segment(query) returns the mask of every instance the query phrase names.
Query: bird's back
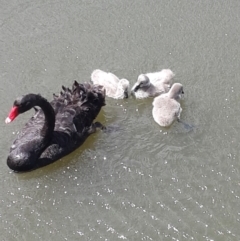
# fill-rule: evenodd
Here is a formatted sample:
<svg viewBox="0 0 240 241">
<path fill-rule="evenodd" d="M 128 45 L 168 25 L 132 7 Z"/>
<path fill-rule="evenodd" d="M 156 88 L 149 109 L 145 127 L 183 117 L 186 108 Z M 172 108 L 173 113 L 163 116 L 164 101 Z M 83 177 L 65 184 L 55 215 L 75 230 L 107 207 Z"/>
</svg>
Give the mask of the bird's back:
<svg viewBox="0 0 240 241">
<path fill-rule="evenodd" d="M 172 124 L 177 117 L 181 112 L 181 108 L 180 103 L 175 100 L 176 99 L 169 98 L 168 94 L 163 94 L 163 95 L 156 97 L 153 102 L 153 108 L 152 112 L 154 120 L 161 126 L 168 126 Z"/>
<path fill-rule="evenodd" d="M 109 73 L 98 69 L 96 71 L 95 69 L 91 75 L 91 79 L 94 84 L 97 84 L 103 86 L 106 90 L 106 94 L 109 95 L 113 95 L 117 90 L 119 82 L 119 78 L 115 75 L 113 73 Z"/>
<path fill-rule="evenodd" d="M 56 120 L 55 127 L 52 140 L 49 145 L 41 155 L 38 162 L 38 167 L 46 165 L 68 154 L 80 146 L 92 132 L 92 129 L 94 124 L 93 122 L 99 113 L 101 109 L 101 107 L 105 105 L 105 93 L 104 89 L 100 86 L 88 84 L 79 84 L 75 81 L 75 86 L 73 86 L 72 90 L 66 90 L 71 92 L 71 94 L 65 92 L 55 97 L 53 105 L 55 106 Z M 66 94 L 70 97 L 66 99 Z"/>
</svg>

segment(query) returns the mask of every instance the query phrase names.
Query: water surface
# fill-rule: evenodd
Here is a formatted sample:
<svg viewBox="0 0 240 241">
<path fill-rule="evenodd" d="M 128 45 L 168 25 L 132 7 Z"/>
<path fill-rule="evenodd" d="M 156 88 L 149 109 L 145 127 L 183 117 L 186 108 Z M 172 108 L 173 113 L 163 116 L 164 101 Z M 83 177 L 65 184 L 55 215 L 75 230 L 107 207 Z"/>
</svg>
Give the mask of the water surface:
<svg viewBox="0 0 240 241">
<path fill-rule="evenodd" d="M 1 0 L 0 19 L 0 36 L 1 53 L 0 58 L 1 126 L 1 154 L 2 166 L 0 173 L 2 184 L 0 188 L 0 226 L 1 240 L 122 240 L 239 240 L 240 236 L 239 224 L 240 220 L 239 142 L 240 138 L 238 132 L 240 124 L 239 97 L 238 93 L 240 76 L 239 25 L 240 20 L 239 13 L 240 2 L 232 0 L 228 1 L 195 1 L 179 0 L 161 1 L 127 0 L 55 1 L 7 1 Z M 91 136 L 79 149 L 56 163 L 32 172 L 19 175 L 9 170 L 5 162 L 10 146 L 18 131 L 31 116 L 31 111 L 21 116 L 10 125 L 6 126 L 4 121 L 16 97 L 28 93 L 40 93 L 51 101 L 53 92 L 58 93 L 63 85 L 70 86 L 75 78 L 80 82 L 89 81 L 91 72 L 97 68 L 112 72 L 121 77 L 128 78 L 132 86 L 139 74 L 169 68 L 176 74 L 174 81 L 184 84 L 185 98 L 182 104 L 182 120 L 195 126 L 194 131 L 188 131 L 179 123 L 175 123 L 168 129 L 159 127 L 152 119 L 152 99 L 138 100 L 131 98 L 124 100 L 105 99 L 107 104 L 100 113 L 98 121 L 117 130 L 109 133 L 99 132 Z"/>
</svg>

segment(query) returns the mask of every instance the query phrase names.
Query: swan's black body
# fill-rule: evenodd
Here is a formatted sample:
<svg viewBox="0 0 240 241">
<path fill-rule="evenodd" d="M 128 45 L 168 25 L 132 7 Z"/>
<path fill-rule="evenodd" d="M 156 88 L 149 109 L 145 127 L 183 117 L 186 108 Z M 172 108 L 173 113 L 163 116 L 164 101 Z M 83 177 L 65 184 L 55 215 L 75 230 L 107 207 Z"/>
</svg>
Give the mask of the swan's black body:
<svg viewBox="0 0 240 241">
<path fill-rule="evenodd" d="M 75 81 L 71 90 L 67 88 L 63 87 L 63 91 L 58 95 L 54 95 L 54 100 L 50 103 L 45 99 L 39 95 L 31 94 L 26 95 L 16 100 L 13 106 L 18 110 L 18 114 L 23 113 L 35 106 L 39 106 L 41 109 L 36 111 L 35 115 L 29 120 L 21 131 L 11 147 L 9 155 L 7 159 L 7 164 L 9 168 L 15 171 L 27 171 L 47 165 L 70 153 L 81 145 L 91 133 L 95 132 L 96 127 L 103 127 L 99 122 L 93 123 L 101 109 L 101 107 L 105 105 L 105 90 L 100 86 L 85 84 L 80 84 Z"/>
</svg>

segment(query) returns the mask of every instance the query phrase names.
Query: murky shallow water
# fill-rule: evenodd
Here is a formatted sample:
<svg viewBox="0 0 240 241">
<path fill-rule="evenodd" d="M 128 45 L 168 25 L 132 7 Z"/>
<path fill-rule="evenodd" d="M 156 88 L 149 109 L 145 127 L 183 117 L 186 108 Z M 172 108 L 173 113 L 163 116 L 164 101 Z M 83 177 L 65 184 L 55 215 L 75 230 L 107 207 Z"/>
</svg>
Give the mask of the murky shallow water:
<svg viewBox="0 0 240 241">
<path fill-rule="evenodd" d="M 239 144 L 240 111 L 238 106 L 239 72 L 239 3 L 235 1 L 203 1 L 199 2 L 179 1 L 158 2 L 154 1 L 93 1 L 66 1 L 50 2 L 45 0 L 40 2 L 34 1 L 2 1 L 0 20 L 1 42 L 0 70 L 1 84 L 1 153 L 2 167 L 0 171 L 2 182 L 0 190 L 0 224 L 1 240 L 179 240 L 239 240 L 240 235 L 239 226 L 240 217 Z M 88 81 L 92 70 L 97 68 L 113 72 L 120 77 L 127 77 L 132 85 L 140 73 L 159 70 L 163 68 L 171 68 L 176 74 L 175 81 L 184 84 L 185 98 L 182 103 L 183 111 L 181 116 L 184 121 L 195 126 L 193 131 L 186 131 L 181 124 L 176 123 L 168 129 L 161 128 L 154 122 L 151 114 L 152 100 L 136 100 L 132 98 L 125 100 L 108 99 L 98 118 L 103 124 L 117 130 L 109 133 L 99 132 L 93 135 L 75 152 L 50 166 L 28 173 L 19 175 L 11 172 L 5 164 L 8 151 L 17 131 L 32 114 L 28 112 L 10 125 L 6 126 L 4 120 L 15 98 L 26 93 L 40 93 L 50 100 L 53 92 L 59 92 L 61 85 L 70 86 L 75 78 L 80 82 Z"/>
</svg>

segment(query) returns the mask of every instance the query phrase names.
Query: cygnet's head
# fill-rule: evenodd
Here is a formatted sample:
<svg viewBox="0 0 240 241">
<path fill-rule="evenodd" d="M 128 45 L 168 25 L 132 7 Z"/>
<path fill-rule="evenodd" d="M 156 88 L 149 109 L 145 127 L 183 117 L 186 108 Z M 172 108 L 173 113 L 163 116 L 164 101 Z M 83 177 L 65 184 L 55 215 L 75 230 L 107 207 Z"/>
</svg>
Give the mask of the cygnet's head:
<svg viewBox="0 0 240 241">
<path fill-rule="evenodd" d="M 121 84 L 124 91 L 124 98 L 128 98 L 128 94 L 129 82 L 127 79 L 122 79 L 118 82 Z"/>
<path fill-rule="evenodd" d="M 141 74 L 140 76 L 139 74 L 137 81 L 134 85 L 131 91 L 134 92 L 138 91 L 139 88 L 147 87 L 150 86 L 150 81 L 147 75 L 143 74 Z"/>
<path fill-rule="evenodd" d="M 179 100 L 183 98 L 184 94 L 183 87 L 183 85 L 179 83 L 174 83 L 171 88 L 169 92 L 168 93 L 169 97 L 175 99 L 175 100 Z"/>
<path fill-rule="evenodd" d="M 149 86 L 150 85 L 150 81 L 147 75 L 143 74 L 139 75 L 138 78 L 137 83 L 140 85 L 145 86 Z"/>
</svg>

